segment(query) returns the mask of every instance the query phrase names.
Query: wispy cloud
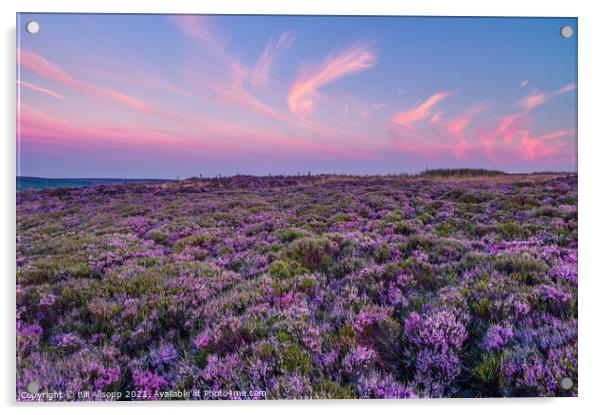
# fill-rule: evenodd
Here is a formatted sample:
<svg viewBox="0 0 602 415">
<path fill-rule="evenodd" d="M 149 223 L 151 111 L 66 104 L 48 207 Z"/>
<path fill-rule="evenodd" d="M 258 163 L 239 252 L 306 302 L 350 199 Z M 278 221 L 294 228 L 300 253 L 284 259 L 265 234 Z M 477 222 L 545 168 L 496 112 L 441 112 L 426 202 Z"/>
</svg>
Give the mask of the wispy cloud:
<svg viewBox="0 0 602 415">
<path fill-rule="evenodd" d="M 457 137 L 461 137 L 464 133 L 465 128 L 474 120 L 477 115 L 485 110 L 491 106 L 491 103 L 488 101 L 483 101 L 475 104 L 463 112 L 457 117 L 448 122 L 445 127 L 450 134 Z"/>
<path fill-rule="evenodd" d="M 554 132 L 545 134 L 538 137 L 537 138 L 537 139 L 542 140 L 549 140 L 567 136 L 567 135 L 571 134 L 571 132 L 566 130 L 559 130 Z"/>
<path fill-rule="evenodd" d="M 20 80 L 17 80 L 17 84 L 21 86 L 23 86 L 35 91 L 38 92 L 63 100 L 66 99 L 61 95 L 49 89 L 38 86 L 31 83 Z"/>
<path fill-rule="evenodd" d="M 228 80 L 211 79 L 204 81 L 204 87 L 208 90 L 209 94 L 205 94 L 201 91 L 197 91 L 206 99 L 213 99 L 217 103 L 229 106 L 273 120 L 287 124 L 292 124 L 298 126 L 303 126 L 298 121 L 292 120 L 289 116 L 278 111 L 251 93 L 244 83 L 247 79 L 246 75 L 241 71 L 238 75 Z"/>
<path fill-rule="evenodd" d="M 294 152 L 324 155 L 326 157 L 336 156 L 346 159 L 360 158 L 365 156 L 364 152 L 359 153 L 348 149 L 321 143 L 313 143 L 287 135 L 273 134 L 251 129 L 233 129 L 227 125 L 216 126 L 212 129 L 202 129 L 201 135 L 196 131 L 181 132 L 117 124 L 110 127 L 98 127 L 60 118 L 23 104 L 19 104 L 18 116 L 19 138 L 23 144 L 36 145 L 39 149 L 47 146 L 89 151 L 108 147 L 136 151 L 150 148 L 163 149 L 163 154 L 178 152 L 185 152 L 189 154 L 225 153 L 247 157 L 255 151 L 264 152 L 268 150 L 274 154 L 286 155 Z"/>
<path fill-rule="evenodd" d="M 167 18 L 177 29 L 188 37 L 196 41 L 197 46 L 207 51 L 213 55 L 223 63 L 229 64 L 230 67 L 235 63 L 233 57 L 227 52 L 226 43 L 221 36 L 217 35 L 211 23 L 211 18 L 207 16 L 193 15 L 174 15 Z"/>
<path fill-rule="evenodd" d="M 189 65 L 186 70 L 188 76 L 194 85 L 194 92 L 203 99 L 215 99 L 220 103 L 232 106 L 262 115 L 272 115 L 270 109 L 259 99 L 251 94 L 246 88 L 250 75 L 249 69 L 229 53 L 226 42 L 215 31 L 211 26 L 209 18 L 205 16 L 170 16 L 169 19 L 185 36 L 194 41 L 195 49 L 202 53 L 208 53 L 209 59 L 205 59 L 208 66 L 213 62 L 218 70 L 213 72 L 207 71 L 199 71 L 195 65 Z M 269 67 L 263 69 L 269 70 Z"/>
<path fill-rule="evenodd" d="M 194 120 L 182 114 L 163 110 L 153 105 L 144 102 L 129 95 L 113 89 L 102 87 L 90 82 L 81 80 L 74 77 L 69 74 L 57 65 L 47 60 L 43 57 L 33 52 L 24 50 L 17 50 L 18 63 L 29 70 L 37 74 L 60 84 L 80 93 L 109 100 L 111 102 L 121 104 L 144 114 L 180 124 L 197 124 L 197 120 Z"/>
<path fill-rule="evenodd" d="M 445 126 L 446 129 L 451 136 L 455 138 L 455 142 L 452 148 L 452 150 L 457 157 L 463 157 L 465 153 L 470 147 L 468 140 L 465 134 L 465 130 L 469 124 L 473 122 L 477 115 L 490 107 L 491 103 L 488 101 L 482 101 L 473 105 L 462 113 L 462 114 L 448 122 Z"/>
<path fill-rule="evenodd" d="M 562 138 L 572 135 L 570 130 L 559 130 L 534 136 L 530 130 L 531 111 L 554 97 L 576 89 L 574 84 L 570 84 L 549 93 L 533 92 L 518 101 L 521 111 L 501 117 L 492 125 L 486 118 L 479 121 L 483 112 L 491 106 L 491 101 L 480 101 L 471 106 L 455 117 L 444 121 L 442 111 L 434 112 L 435 106 L 454 92 L 440 92 L 433 95 L 423 102 L 417 104 L 410 110 L 395 114 L 391 119 L 395 124 L 403 127 L 389 130 L 399 149 L 405 153 L 417 153 L 425 157 L 430 157 L 435 161 L 439 158 L 448 158 L 450 153 L 459 160 L 469 156 L 488 160 L 493 165 L 500 162 L 510 165 L 514 163 L 537 161 L 542 164 L 555 158 L 568 143 Z M 474 134 L 469 133 L 468 126 L 475 124 Z M 428 125 L 417 125 L 421 120 L 428 120 Z"/>
<path fill-rule="evenodd" d="M 546 94 L 542 93 L 533 93 L 524 97 L 520 100 L 519 105 L 527 111 L 529 111 L 541 105 L 546 102 L 550 98 Z"/>
<path fill-rule="evenodd" d="M 430 124 L 439 124 L 441 121 L 442 117 L 444 113 L 443 111 L 439 111 L 432 116 L 429 121 Z"/>
<path fill-rule="evenodd" d="M 555 91 L 552 95 L 555 96 L 563 94 L 571 91 L 576 89 L 576 84 L 574 83 L 570 83 Z"/>
<path fill-rule="evenodd" d="M 250 92 L 248 85 L 255 75 L 257 79 L 267 77 L 277 50 L 292 44 L 292 32 L 286 32 L 281 35 L 275 46 L 269 43 L 253 73 L 228 52 L 226 42 L 216 33 L 206 16 L 173 16 L 169 19 L 184 35 L 195 41 L 195 45 L 200 51 L 204 50 L 219 60 L 219 70 L 212 73 L 198 71 L 193 65 L 187 68 L 188 76 L 194 85 L 193 90 L 200 98 L 211 101 L 279 121 L 288 122 L 287 118 Z"/>
<path fill-rule="evenodd" d="M 576 84 L 570 83 L 555 91 L 548 93 L 540 92 L 536 91 L 524 97 L 519 101 L 519 105 L 524 108 L 525 111 L 530 111 L 535 108 L 545 103 L 554 97 L 558 96 L 571 91 L 576 88 Z"/>
<path fill-rule="evenodd" d="M 407 128 L 412 128 L 413 124 L 426 118 L 432 114 L 432 108 L 437 104 L 454 93 L 454 91 L 450 92 L 439 92 L 432 95 L 424 102 L 417 105 L 410 110 L 397 113 L 390 120 Z"/>
<path fill-rule="evenodd" d="M 523 149 L 530 149 L 522 152 L 521 155 L 530 154 L 543 147 L 532 144 L 532 140 L 538 140 L 545 139 L 547 136 L 538 137 L 534 138 L 530 137 L 527 129 L 530 119 L 530 112 L 555 97 L 574 90 L 576 86 L 573 82 L 549 93 L 535 91 L 524 97 L 519 100 L 518 105 L 524 109 L 520 112 L 507 115 L 501 118 L 497 127 L 494 131 L 483 134 L 484 140 L 491 149 L 493 145 L 493 137 L 501 138 L 506 145 L 510 144 L 516 139 L 521 139 L 523 144 Z"/>
<path fill-rule="evenodd" d="M 307 66 L 303 68 L 300 74 L 292 83 L 289 89 L 287 102 L 291 112 L 298 115 L 305 116 L 312 112 L 315 107 L 315 100 L 319 93 L 319 88 L 345 76 L 372 68 L 377 62 L 377 55 L 369 49 L 368 45 L 363 45 L 355 44 L 339 54 L 329 56 L 325 61 L 318 65 L 313 67 Z"/>
<path fill-rule="evenodd" d="M 35 141 L 41 143 L 49 143 L 70 147 L 77 146 L 83 148 L 87 148 L 95 143 L 101 145 L 116 143 L 124 146 L 141 145 L 187 146 L 188 147 L 201 145 L 202 143 L 191 140 L 185 140 L 177 137 L 173 134 L 163 132 L 159 133 L 148 129 L 137 129 L 114 126 L 110 127 L 95 127 L 63 119 L 26 105 L 20 104 L 18 114 L 20 131 L 19 138 L 27 142 Z"/>
<path fill-rule="evenodd" d="M 557 132 L 552 133 L 537 137 L 531 137 L 528 130 L 524 130 L 520 132 L 520 141 L 518 142 L 516 147 L 518 155 L 523 159 L 529 161 L 539 158 L 553 156 L 557 151 L 558 145 L 554 145 L 544 141 L 546 138 L 559 137 Z M 565 135 L 563 131 L 563 135 Z"/>
<path fill-rule="evenodd" d="M 480 132 L 478 138 L 478 142 L 482 145 L 488 157 L 495 159 L 499 151 L 511 152 L 518 160 L 531 161 L 553 156 L 566 142 L 554 140 L 556 139 L 568 136 L 572 133 L 567 130 L 559 130 L 535 136 L 531 135 L 529 124 L 530 118 L 526 113 L 516 113 L 501 118 L 497 127 L 492 131 L 485 130 Z"/>
<path fill-rule="evenodd" d="M 220 70 L 210 71 L 205 70 L 200 71 L 193 65 L 187 65 L 186 70 L 187 76 L 192 84 L 192 91 L 199 97 L 210 102 L 231 107 L 276 121 L 288 127 L 296 127 L 316 134 L 343 137 L 353 136 L 353 133 L 316 122 L 294 117 L 270 104 L 259 96 L 261 91 L 252 90 L 253 82 L 264 82 L 273 67 L 274 61 L 283 50 L 292 46 L 294 38 L 293 32 L 285 32 L 280 35 L 276 43 L 269 42 L 254 69 L 252 71 L 236 58 L 230 54 L 225 41 L 218 36 L 207 19 L 200 19 L 196 16 L 188 16 L 184 19 L 180 16 L 170 19 L 183 34 L 195 41 L 195 45 L 199 47 L 200 52 L 205 51 L 218 60 L 215 66 Z M 218 51 L 209 45 L 220 45 Z M 208 65 L 213 62 L 208 60 Z"/>
<path fill-rule="evenodd" d="M 108 98 L 139 110 L 148 110 L 147 106 L 140 101 L 121 92 L 106 88 L 101 87 L 88 82 L 77 79 L 70 75 L 58 66 L 50 62 L 43 57 L 34 52 L 20 49 L 17 52 L 18 62 L 20 65 L 37 74 L 51 80 L 80 92 Z"/>
<path fill-rule="evenodd" d="M 243 128 L 218 119 L 208 119 L 198 115 L 191 116 L 181 113 L 166 111 L 151 104 L 143 102 L 124 93 L 111 89 L 101 87 L 89 82 L 76 79 L 58 66 L 50 62 L 38 54 L 23 50 L 18 50 L 18 61 L 20 65 L 44 77 L 81 93 L 96 97 L 101 97 L 113 103 L 117 103 L 126 106 L 139 112 L 153 117 L 157 117 L 174 123 L 187 129 L 201 129 L 206 132 L 219 136 L 226 132 L 240 135 L 241 132 L 248 131 L 249 127 Z M 243 96 L 241 105 L 254 101 Z M 260 104 L 256 104 L 260 110 Z"/>
<path fill-rule="evenodd" d="M 283 51 L 291 47 L 295 39 L 294 33 L 292 31 L 288 31 L 281 34 L 275 43 L 270 39 L 257 62 L 251 76 L 251 84 L 256 87 L 260 86 L 264 86 L 268 84 L 269 78 L 275 62 Z"/>
<path fill-rule="evenodd" d="M 529 120 L 526 113 L 516 113 L 505 116 L 501 118 L 497 127 L 493 134 L 498 137 L 502 138 L 504 143 L 509 144 L 517 133 L 524 129 Z"/>
</svg>

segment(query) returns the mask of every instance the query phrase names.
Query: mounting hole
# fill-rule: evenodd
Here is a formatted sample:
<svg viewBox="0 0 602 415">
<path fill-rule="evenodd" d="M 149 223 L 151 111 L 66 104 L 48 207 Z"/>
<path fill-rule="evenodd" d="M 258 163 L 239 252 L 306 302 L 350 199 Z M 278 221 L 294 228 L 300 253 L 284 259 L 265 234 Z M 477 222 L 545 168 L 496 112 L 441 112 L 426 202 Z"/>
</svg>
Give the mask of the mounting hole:
<svg viewBox="0 0 602 415">
<path fill-rule="evenodd" d="M 573 383 L 572 379 L 566 377 L 562 379 L 560 383 L 561 388 L 565 390 L 569 390 L 573 387 Z"/>
<path fill-rule="evenodd" d="M 562 26 L 560 30 L 560 33 L 563 38 L 571 38 L 573 34 L 573 30 L 572 27 L 567 25 L 568 26 Z"/>
<path fill-rule="evenodd" d="M 39 24 L 35 21 L 31 21 L 26 24 L 26 31 L 30 34 L 35 34 L 39 32 L 40 28 Z"/>
<path fill-rule="evenodd" d="M 29 393 L 34 394 L 38 393 L 40 388 L 39 389 L 39 385 L 36 382 L 32 381 L 27 385 L 27 389 Z"/>
</svg>

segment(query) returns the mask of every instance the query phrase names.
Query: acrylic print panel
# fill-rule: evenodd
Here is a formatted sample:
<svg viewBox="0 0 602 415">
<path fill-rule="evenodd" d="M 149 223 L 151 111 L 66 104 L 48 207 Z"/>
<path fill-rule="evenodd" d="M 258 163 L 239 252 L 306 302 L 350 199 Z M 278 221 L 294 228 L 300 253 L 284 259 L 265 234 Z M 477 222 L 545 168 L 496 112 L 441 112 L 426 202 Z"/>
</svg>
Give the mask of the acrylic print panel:
<svg viewBox="0 0 602 415">
<path fill-rule="evenodd" d="M 577 317 L 576 18 L 503 18 L 46 14 L 18 14 L 18 104 L 16 400 L 311 399 L 577 396 Z"/>
</svg>

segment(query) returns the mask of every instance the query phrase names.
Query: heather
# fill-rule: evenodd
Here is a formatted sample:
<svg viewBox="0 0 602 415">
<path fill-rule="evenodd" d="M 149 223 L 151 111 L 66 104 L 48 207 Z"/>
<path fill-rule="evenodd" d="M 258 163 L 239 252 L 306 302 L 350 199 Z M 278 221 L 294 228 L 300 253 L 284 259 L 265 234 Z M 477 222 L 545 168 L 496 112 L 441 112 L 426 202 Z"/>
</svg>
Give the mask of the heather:
<svg viewBox="0 0 602 415">
<path fill-rule="evenodd" d="M 569 174 L 512 175 L 444 175 L 351 177 L 344 176 L 236 177 L 159 183 L 133 183 L 17 192 L 17 397 L 34 380 L 42 391 L 139 391 L 135 399 L 165 399 L 165 391 L 180 390 L 223 391 L 265 391 L 266 399 L 539 396 L 575 396 L 577 392 L 577 176 Z M 562 390 L 559 381 L 567 376 L 575 382 L 571 390 Z"/>
</svg>

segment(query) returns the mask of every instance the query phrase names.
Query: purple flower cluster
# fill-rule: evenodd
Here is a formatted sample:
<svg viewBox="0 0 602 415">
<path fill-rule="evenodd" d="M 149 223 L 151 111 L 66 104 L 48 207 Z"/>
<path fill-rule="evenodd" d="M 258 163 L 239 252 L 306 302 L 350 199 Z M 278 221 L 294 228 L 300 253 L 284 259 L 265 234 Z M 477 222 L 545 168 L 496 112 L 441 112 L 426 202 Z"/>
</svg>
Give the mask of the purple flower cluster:
<svg viewBox="0 0 602 415">
<path fill-rule="evenodd" d="M 147 184 L 138 183 L 17 192 L 17 398 L 26 399 L 27 384 L 35 381 L 42 391 L 71 391 L 70 399 L 97 399 L 77 392 L 138 392 L 126 399 L 169 399 L 169 390 L 201 391 L 194 399 L 323 399 L 500 396 L 577 396 L 577 177 L 568 173 L 453 178 L 390 176 L 237 177 Z M 559 385 L 565 376 L 573 380 L 573 388 L 565 391 Z M 227 394 L 223 391 L 260 391 L 253 394 Z"/>
<path fill-rule="evenodd" d="M 137 395 L 136 397 L 141 399 L 158 400 L 156 392 L 160 391 L 166 384 L 166 382 L 162 377 L 147 370 L 143 371 L 133 370 L 132 374 L 133 384 Z"/>
<path fill-rule="evenodd" d="M 483 342 L 483 346 L 484 350 L 489 351 L 496 350 L 500 350 L 512 339 L 513 335 L 513 326 L 509 324 L 499 325 L 501 324 L 495 324 L 490 326 L 487 332 L 484 337 Z"/>
<path fill-rule="evenodd" d="M 460 359 L 458 354 L 468 335 L 464 326 L 453 312 L 443 309 L 428 314 L 424 317 L 412 312 L 404 324 L 408 347 L 405 351 L 408 363 L 415 368 L 414 382 L 421 388 L 427 396 L 442 397 L 448 392 L 455 379 L 460 373 Z"/>
<path fill-rule="evenodd" d="M 411 389 L 405 387 L 398 382 L 389 374 L 380 375 L 378 372 L 371 372 L 369 375 L 361 377 L 358 383 L 359 398 L 366 399 L 402 399 L 415 398 L 415 396 Z"/>
</svg>

